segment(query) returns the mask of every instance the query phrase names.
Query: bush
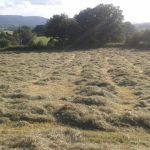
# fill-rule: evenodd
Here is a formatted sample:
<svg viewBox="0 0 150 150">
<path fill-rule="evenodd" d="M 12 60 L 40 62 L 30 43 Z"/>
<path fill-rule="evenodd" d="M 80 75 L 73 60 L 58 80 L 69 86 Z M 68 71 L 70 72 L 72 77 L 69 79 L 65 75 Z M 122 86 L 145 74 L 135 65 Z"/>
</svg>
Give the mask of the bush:
<svg viewBox="0 0 150 150">
<path fill-rule="evenodd" d="M 4 48 L 9 46 L 10 45 L 10 41 L 4 38 L 2 39 L 0 39 L 0 48 Z"/>
<path fill-rule="evenodd" d="M 56 47 L 60 47 L 60 44 L 58 40 L 53 38 L 50 38 L 50 39 L 47 44 L 47 46 L 51 48 Z"/>
<path fill-rule="evenodd" d="M 36 44 L 37 46 L 42 47 L 44 46 L 44 44 L 42 40 L 39 40 Z"/>
<path fill-rule="evenodd" d="M 126 44 L 130 46 L 137 46 L 141 39 L 141 33 L 135 33 L 134 35 L 130 37 L 126 40 Z"/>
<path fill-rule="evenodd" d="M 45 43 L 41 40 L 40 40 L 36 43 L 34 42 L 30 45 L 34 48 L 40 48 L 47 47 L 43 44 Z"/>
<path fill-rule="evenodd" d="M 30 28 L 26 26 L 22 26 L 24 27 L 18 28 L 18 29 L 14 31 L 13 36 L 20 45 L 29 45 L 33 44 L 34 38 L 34 34 L 32 32 L 31 28 Z"/>
<path fill-rule="evenodd" d="M 11 34 L 2 32 L 1 34 L 0 32 L 0 48 L 10 47 L 8 46 L 12 45 L 17 45 L 18 44 L 16 40 Z"/>
<path fill-rule="evenodd" d="M 150 47 L 150 30 L 146 30 L 144 31 L 135 33 L 135 34 L 127 39 L 126 44 L 130 46 L 137 47 Z"/>
</svg>

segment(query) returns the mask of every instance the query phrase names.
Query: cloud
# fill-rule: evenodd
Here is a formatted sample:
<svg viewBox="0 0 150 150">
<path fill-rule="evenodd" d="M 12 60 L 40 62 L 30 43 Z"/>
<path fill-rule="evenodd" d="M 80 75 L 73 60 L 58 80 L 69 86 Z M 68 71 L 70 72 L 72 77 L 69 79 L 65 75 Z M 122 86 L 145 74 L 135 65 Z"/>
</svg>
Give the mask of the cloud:
<svg viewBox="0 0 150 150">
<path fill-rule="evenodd" d="M 42 16 L 48 18 L 49 18 L 54 14 L 61 13 L 67 8 L 63 8 L 62 10 L 62 1 L 60 0 L 28 0 L 0 0 L 0 14 L 3 15 L 15 15 L 32 16 Z"/>
<path fill-rule="evenodd" d="M 30 3 L 34 5 L 61 5 L 62 4 L 62 0 L 10 0 L 12 1 L 8 0 L 5 0 L 5 2 L 8 6 L 8 3 L 10 5 L 17 4 L 15 5 L 19 4 Z"/>
<path fill-rule="evenodd" d="M 72 17 L 76 14 L 78 14 L 80 10 L 82 10 L 88 7 L 94 7 L 99 4 L 102 3 L 112 3 L 116 6 L 120 6 L 120 7 L 123 11 L 124 16 L 125 14 L 125 21 L 140 22 L 149 22 L 150 20 L 150 11 L 149 7 L 150 5 L 150 1 L 146 0 L 138 0 L 140 1 L 134 0 L 123 0 L 125 1 L 117 0 L 0 0 L 0 14 L 3 15 L 15 15 L 34 16 L 43 16 L 47 18 L 49 18 L 55 14 L 67 13 L 70 17 Z"/>
<path fill-rule="evenodd" d="M 26 0 L 28 1 L 32 4 L 39 5 L 61 5 L 62 3 L 62 1 L 60 0 Z"/>
</svg>

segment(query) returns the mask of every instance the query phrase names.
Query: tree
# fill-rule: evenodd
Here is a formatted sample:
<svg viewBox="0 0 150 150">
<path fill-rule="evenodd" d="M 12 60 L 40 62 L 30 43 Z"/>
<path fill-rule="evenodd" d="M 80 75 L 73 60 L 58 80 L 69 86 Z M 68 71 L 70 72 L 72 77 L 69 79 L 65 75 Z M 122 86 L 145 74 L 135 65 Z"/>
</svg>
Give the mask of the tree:
<svg viewBox="0 0 150 150">
<path fill-rule="evenodd" d="M 24 27 L 19 27 L 18 29 L 14 31 L 13 35 L 20 45 L 28 45 L 32 43 L 34 38 L 34 34 L 32 32 L 31 28 L 30 28 L 26 26 L 22 26 Z"/>
<path fill-rule="evenodd" d="M 7 46 L 13 45 L 17 45 L 17 42 L 14 37 L 10 34 L 6 32 L 1 32 L 0 35 L 0 48 L 9 47 Z"/>
<path fill-rule="evenodd" d="M 4 38 L 3 38 L 1 39 L 0 40 L 0 48 L 4 48 L 9 46 L 10 45 L 10 41 L 8 39 Z"/>
<path fill-rule="evenodd" d="M 129 22 L 124 22 L 123 25 L 123 37 L 125 40 L 129 38 L 134 34 L 137 32 L 136 27 L 132 24 Z"/>
<path fill-rule="evenodd" d="M 123 17 L 122 12 L 119 8 L 120 7 L 116 7 L 110 4 L 104 5 L 106 4 L 101 4 L 92 9 L 90 8 L 88 8 L 82 11 L 77 15 L 75 17 L 76 20 L 79 24 L 82 30 L 81 29 L 80 37 L 78 42 L 85 45 L 86 44 L 88 44 L 88 46 L 102 45 L 106 43 L 107 42 L 112 42 L 117 41 L 120 39 L 122 26 Z"/>
<path fill-rule="evenodd" d="M 145 47 L 149 48 L 150 46 L 150 30 L 147 29 L 147 30 L 137 32 L 131 36 L 127 39 L 126 44 L 133 47 Z"/>
<path fill-rule="evenodd" d="M 63 46 L 65 43 L 69 43 L 75 39 L 77 37 L 79 28 L 78 22 L 75 22 L 77 21 L 73 19 L 68 17 L 67 15 L 63 14 L 59 15 L 55 15 L 47 22 L 46 27 L 47 31 L 46 32 L 47 36 L 55 38 L 56 40 L 60 40 L 59 41 Z"/>
<path fill-rule="evenodd" d="M 42 36 L 40 35 L 45 35 L 46 33 L 46 26 L 44 25 L 38 25 L 32 30 L 34 34 L 35 32 L 36 34 Z"/>
<path fill-rule="evenodd" d="M 114 6 L 110 4 L 104 5 L 106 4 L 101 4 L 93 8 L 88 8 L 82 11 L 77 15 L 73 18 L 69 18 L 68 16 L 64 14 L 60 15 L 54 15 L 48 22 L 46 26 L 47 30 L 47 32 L 46 30 L 47 36 L 52 37 L 58 40 L 64 45 L 64 43 L 70 44 L 71 43 L 75 45 L 82 46 L 92 47 L 96 46 L 100 46 L 108 42 L 116 42 L 120 40 L 122 35 L 122 25 L 123 17 L 122 12 L 119 8 Z"/>
</svg>

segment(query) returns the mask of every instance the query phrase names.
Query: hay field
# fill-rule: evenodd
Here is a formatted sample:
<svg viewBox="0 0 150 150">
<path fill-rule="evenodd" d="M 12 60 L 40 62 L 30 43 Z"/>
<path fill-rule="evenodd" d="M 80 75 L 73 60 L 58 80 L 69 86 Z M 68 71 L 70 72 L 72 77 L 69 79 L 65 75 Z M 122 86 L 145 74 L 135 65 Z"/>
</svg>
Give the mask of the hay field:
<svg viewBox="0 0 150 150">
<path fill-rule="evenodd" d="M 127 49 L 122 50 L 118 48 L 103 48 L 89 51 L 55 52 L 19 52 L 0 52 L 0 150 L 128 150 L 150 150 L 150 60 L 150 51 L 127 50 Z"/>
</svg>

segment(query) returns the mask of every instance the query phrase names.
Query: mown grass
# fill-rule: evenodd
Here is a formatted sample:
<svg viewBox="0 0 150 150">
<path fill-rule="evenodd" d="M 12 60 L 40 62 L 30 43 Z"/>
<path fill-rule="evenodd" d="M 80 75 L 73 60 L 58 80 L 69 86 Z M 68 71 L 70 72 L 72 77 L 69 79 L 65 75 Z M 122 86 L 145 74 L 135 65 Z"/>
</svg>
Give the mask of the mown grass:
<svg viewBox="0 0 150 150">
<path fill-rule="evenodd" d="M 28 52 L 24 51 L 19 53 L 14 51 L 4 52 L 0 52 L 0 136 L 0 149 L 28 149 L 32 150 L 45 149 L 58 149 L 84 150 L 91 149 L 98 150 L 102 149 L 111 150 L 127 150 L 125 149 L 134 150 L 148 150 L 150 147 L 149 139 L 150 123 L 150 114 L 149 116 L 150 106 L 149 93 L 150 89 L 149 82 L 149 51 L 142 52 L 129 50 L 123 51 L 119 49 L 109 48 L 107 49 L 97 49 L 90 51 L 54 52 L 49 53 L 48 51 L 38 52 Z"/>
</svg>

